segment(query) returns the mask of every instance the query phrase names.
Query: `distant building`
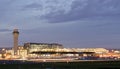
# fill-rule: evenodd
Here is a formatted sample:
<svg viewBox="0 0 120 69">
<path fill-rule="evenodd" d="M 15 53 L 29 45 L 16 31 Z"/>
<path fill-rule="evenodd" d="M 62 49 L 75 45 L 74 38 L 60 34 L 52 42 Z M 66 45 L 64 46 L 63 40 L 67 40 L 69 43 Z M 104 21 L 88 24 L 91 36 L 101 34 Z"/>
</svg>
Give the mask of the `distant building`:
<svg viewBox="0 0 120 69">
<path fill-rule="evenodd" d="M 21 46 L 18 46 L 17 54 L 18 54 L 20 58 L 24 58 L 27 57 L 27 50 L 23 48 L 25 47 Z"/>
</svg>

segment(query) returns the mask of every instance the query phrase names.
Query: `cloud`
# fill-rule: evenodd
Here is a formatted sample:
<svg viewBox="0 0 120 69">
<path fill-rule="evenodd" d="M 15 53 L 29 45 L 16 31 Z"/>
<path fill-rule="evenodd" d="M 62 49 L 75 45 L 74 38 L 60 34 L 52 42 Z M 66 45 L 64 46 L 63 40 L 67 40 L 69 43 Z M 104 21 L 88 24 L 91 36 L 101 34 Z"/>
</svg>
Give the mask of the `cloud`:
<svg viewBox="0 0 120 69">
<path fill-rule="evenodd" d="M 90 19 L 88 20 L 93 19 L 103 19 L 105 18 L 112 19 L 120 17 L 120 11 L 119 13 L 120 9 L 119 7 L 120 5 L 120 1 L 118 0 L 101 0 L 103 1 L 99 0 L 75 0 L 70 4 L 72 5 L 69 5 L 71 9 L 66 13 L 64 12 L 66 11 L 60 10 L 56 12 L 55 13 L 53 9 L 53 12 L 51 12 L 45 15 L 39 16 L 37 16 L 39 20 L 40 19 L 45 19 L 49 21 L 47 22 L 53 23 L 57 23 L 71 21 L 81 20 L 86 19 L 84 20 Z"/>
<path fill-rule="evenodd" d="M 5 4 L 1 4 L 0 6 L 4 6 L 2 8 L 4 9 L 2 13 L 0 10 L 0 14 L 3 15 L 3 20 L 6 19 L 11 19 L 8 22 L 10 21 L 14 23 L 14 22 L 24 20 L 24 19 L 28 21 L 29 20 L 31 20 L 28 18 L 32 18 L 37 21 L 37 20 L 42 21 L 40 20 L 47 21 L 49 23 L 55 23 L 68 22 L 72 21 L 87 20 L 97 20 L 114 19 L 119 19 L 120 15 L 120 11 L 119 7 L 120 5 L 120 1 L 118 0 L 68 0 L 70 1 L 64 0 L 33 0 L 35 1 L 24 0 L 16 1 L 14 0 L 10 2 L 10 0 L 6 0 L 8 1 L 1 1 Z M 7 5 L 9 6 L 6 6 Z"/>
<path fill-rule="evenodd" d="M 42 5 L 37 3 L 31 3 L 33 4 L 29 4 L 25 6 L 24 6 L 23 10 L 30 10 L 28 9 L 32 10 L 31 9 L 35 10 L 33 9 L 38 10 L 42 9 Z"/>
<path fill-rule="evenodd" d="M 12 30 L 8 29 L 0 29 L 0 32 L 10 32 Z"/>
</svg>

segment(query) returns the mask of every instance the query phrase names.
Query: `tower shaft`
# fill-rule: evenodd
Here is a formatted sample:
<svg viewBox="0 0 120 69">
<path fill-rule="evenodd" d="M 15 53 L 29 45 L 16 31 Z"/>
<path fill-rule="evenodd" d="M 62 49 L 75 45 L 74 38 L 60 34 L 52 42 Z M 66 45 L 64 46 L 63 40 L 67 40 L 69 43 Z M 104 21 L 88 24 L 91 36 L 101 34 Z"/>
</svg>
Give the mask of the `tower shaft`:
<svg viewBox="0 0 120 69">
<path fill-rule="evenodd" d="M 14 29 L 13 33 L 14 45 L 13 50 L 14 48 L 14 55 L 17 55 L 18 45 L 18 38 L 19 34 L 18 29 Z"/>
</svg>

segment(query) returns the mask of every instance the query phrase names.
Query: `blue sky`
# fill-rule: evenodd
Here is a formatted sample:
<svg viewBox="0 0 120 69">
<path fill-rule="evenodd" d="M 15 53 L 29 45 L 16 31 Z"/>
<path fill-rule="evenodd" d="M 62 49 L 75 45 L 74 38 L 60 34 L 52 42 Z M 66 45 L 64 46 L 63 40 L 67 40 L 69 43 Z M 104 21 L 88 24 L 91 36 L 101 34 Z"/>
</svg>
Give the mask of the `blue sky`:
<svg viewBox="0 0 120 69">
<path fill-rule="evenodd" d="M 64 45 L 64 47 L 87 48 L 87 47 L 91 48 L 95 47 L 114 48 L 120 48 L 120 0 L 0 0 L 0 47 L 12 47 L 13 45 L 13 40 L 12 31 L 14 28 L 18 28 L 20 32 L 19 39 L 19 44 L 22 45 L 27 42 L 48 43 L 60 43 Z"/>
</svg>

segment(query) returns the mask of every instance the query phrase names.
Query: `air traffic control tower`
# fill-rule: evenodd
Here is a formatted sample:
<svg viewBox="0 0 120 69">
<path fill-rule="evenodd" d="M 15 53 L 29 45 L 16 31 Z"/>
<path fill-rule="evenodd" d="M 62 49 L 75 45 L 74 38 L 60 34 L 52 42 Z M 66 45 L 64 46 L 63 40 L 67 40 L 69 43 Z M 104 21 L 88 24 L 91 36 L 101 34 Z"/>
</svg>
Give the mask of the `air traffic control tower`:
<svg viewBox="0 0 120 69">
<path fill-rule="evenodd" d="M 14 55 L 17 55 L 18 43 L 18 39 L 19 33 L 18 29 L 14 29 L 13 32 L 13 38 L 14 42 L 13 40 L 14 45 L 13 49 L 14 51 Z"/>
</svg>

